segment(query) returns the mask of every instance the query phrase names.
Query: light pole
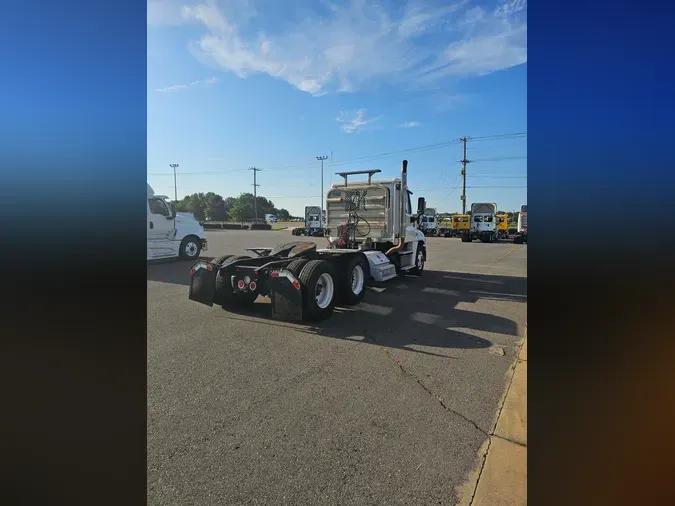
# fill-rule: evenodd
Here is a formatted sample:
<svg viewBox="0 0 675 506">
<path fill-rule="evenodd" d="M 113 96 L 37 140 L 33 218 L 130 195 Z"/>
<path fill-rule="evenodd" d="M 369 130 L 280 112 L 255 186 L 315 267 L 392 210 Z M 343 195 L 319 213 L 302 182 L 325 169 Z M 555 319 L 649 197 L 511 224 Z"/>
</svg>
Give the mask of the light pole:
<svg viewBox="0 0 675 506">
<path fill-rule="evenodd" d="M 323 184 L 324 180 L 323 173 L 323 162 L 329 157 L 325 156 L 318 156 L 317 159 L 321 161 L 321 206 L 320 227 L 323 228 L 324 226 L 323 220 L 324 206 L 323 200 L 324 196 L 324 191 Z"/>
<path fill-rule="evenodd" d="M 169 164 L 169 166 L 173 168 L 174 176 L 174 191 L 175 201 L 174 199 L 175 204 L 174 204 L 177 208 L 177 192 L 176 173 L 176 168 L 180 166 L 178 165 L 180 164 Z"/>
</svg>

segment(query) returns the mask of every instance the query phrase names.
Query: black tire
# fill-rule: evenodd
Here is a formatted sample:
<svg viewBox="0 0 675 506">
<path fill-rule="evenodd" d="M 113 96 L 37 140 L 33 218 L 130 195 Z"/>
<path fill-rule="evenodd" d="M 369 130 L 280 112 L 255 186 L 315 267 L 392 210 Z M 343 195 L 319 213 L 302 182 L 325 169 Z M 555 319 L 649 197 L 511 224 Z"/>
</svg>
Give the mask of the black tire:
<svg viewBox="0 0 675 506">
<path fill-rule="evenodd" d="M 297 278 L 299 278 L 300 273 L 305 265 L 310 261 L 302 258 L 294 260 L 287 265 L 285 269 L 289 271 Z"/>
<path fill-rule="evenodd" d="M 351 255 L 343 270 L 342 268 L 340 274 L 341 281 L 339 289 L 339 303 L 346 305 L 355 305 L 360 303 L 365 296 L 367 283 L 370 273 L 368 259 L 362 254 Z M 360 278 L 361 283 L 356 282 Z"/>
<path fill-rule="evenodd" d="M 407 271 L 411 274 L 418 276 L 421 276 L 423 272 L 426 259 L 426 254 L 424 244 L 420 243 L 415 254 L 415 267 Z"/>
<path fill-rule="evenodd" d="M 514 239 L 514 243 L 517 244 L 522 244 L 523 242 L 523 237 L 521 236 L 516 236 Z"/>
<path fill-rule="evenodd" d="M 336 271 L 332 264 L 324 260 L 310 260 L 303 268 L 299 276 L 299 280 L 302 286 L 303 306 L 303 319 L 307 321 L 320 321 L 329 318 L 332 314 L 335 305 L 338 285 Z M 319 279 L 325 274 L 331 277 L 333 289 L 333 295 L 329 303 L 324 307 L 319 306 L 316 299 L 316 292 Z"/>
<path fill-rule="evenodd" d="M 198 237 L 194 236 L 187 236 L 181 241 L 180 248 L 179 252 L 180 258 L 187 260 L 196 260 L 199 256 L 201 252 L 201 241 Z"/>
<path fill-rule="evenodd" d="M 214 303 L 225 306 L 244 307 L 252 304 L 257 299 L 258 293 L 254 292 L 243 292 L 235 291 L 231 284 L 231 280 L 232 270 L 228 266 L 232 263 L 238 260 L 252 258 L 249 256 L 230 256 L 221 264 L 221 268 L 216 276 Z"/>
<path fill-rule="evenodd" d="M 227 260 L 233 256 L 234 255 L 223 255 L 225 256 L 218 257 L 213 260 L 212 263 L 217 265 L 221 265 Z"/>
</svg>

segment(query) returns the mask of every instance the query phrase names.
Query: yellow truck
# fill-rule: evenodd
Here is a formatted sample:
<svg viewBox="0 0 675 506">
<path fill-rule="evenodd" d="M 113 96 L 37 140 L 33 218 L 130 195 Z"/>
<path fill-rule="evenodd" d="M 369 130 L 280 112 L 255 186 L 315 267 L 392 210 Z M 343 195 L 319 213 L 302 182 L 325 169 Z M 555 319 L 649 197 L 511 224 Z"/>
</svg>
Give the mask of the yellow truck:
<svg viewBox="0 0 675 506">
<path fill-rule="evenodd" d="M 499 214 L 495 217 L 497 218 L 497 222 L 498 228 L 497 226 L 498 239 L 504 239 L 508 238 L 508 214 Z"/>
<path fill-rule="evenodd" d="M 458 236 L 462 234 L 462 231 L 470 229 L 470 215 L 456 215 L 452 217 L 452 232 L 453 236 Z"/>
</svg>

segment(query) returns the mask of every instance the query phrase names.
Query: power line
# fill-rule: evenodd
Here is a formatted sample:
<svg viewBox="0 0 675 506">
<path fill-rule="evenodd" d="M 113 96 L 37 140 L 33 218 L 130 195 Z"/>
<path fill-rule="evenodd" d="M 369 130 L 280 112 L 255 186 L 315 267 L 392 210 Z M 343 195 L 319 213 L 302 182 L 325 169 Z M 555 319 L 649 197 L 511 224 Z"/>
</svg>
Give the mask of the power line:
<svg viewBox="0 0 675 506">
<path fill-rule="evenodd" d="M 452 140 L 440 142 L 421 146 L 369 155 L 343 160 L 332 161 L 331 166 L 337 167 L 356 162 L 369 161 L 397 154 L 428 151 L 445 148 L 463 142 L 461 138 Z M 527 136 L 527 132 L 517 132 L 519 133 L 500 134 L 485 136 L 466 138 L 470 141 L 479 141 L 503 139 L 518 138 Z M 185 172 L 178 173 L 178 175 L 215 175 L 223 173 L 241 172 L 248 169 L 225 169 L 221 170 Z M 292 165 L 275 166 L 264 168 L 264 170 L 269 171 L 296 169 L 304 170 L 316 168 L 310 164 L 290 164 Z M 171 173 L 148 173 L 148 175 L 174 175 Z M 500 157 L 500 159 L 516 159 L 508 157 Z M 479 161 L 491 161 L 491 159 L 482 159 Z"/>
</svg>

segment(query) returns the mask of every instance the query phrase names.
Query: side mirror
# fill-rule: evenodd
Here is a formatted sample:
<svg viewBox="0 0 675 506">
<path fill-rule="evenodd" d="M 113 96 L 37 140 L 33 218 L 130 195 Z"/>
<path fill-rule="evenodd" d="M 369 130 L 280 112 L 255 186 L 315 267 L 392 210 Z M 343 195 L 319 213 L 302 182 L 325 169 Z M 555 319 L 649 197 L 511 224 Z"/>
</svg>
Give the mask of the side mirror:
<svg viewBox="0 0 675 506">
<path fill-rule="evenodd" d="M 426 203 L 424 197 L 419 197 L 418 199 L 417 210 L 417 214 L 420 215 L 424 214 L 424 213 L 426 209 Z"/>
</svg>

